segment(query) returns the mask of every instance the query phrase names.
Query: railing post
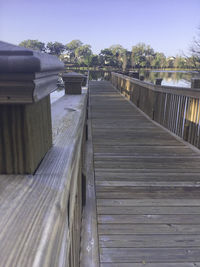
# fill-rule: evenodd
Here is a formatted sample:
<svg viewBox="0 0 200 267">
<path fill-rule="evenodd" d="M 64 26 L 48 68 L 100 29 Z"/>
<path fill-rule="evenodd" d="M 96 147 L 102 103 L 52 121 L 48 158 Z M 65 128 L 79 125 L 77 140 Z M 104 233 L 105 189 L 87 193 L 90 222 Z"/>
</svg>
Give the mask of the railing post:
<svg viewBox="0 0 200 267">
<path fill-rule="evenodd" d="M 156 78 L 155 83 L 155 85 L 161 85 L 163 79 L 161 78 Z"/>
<path fill-rule="evenodd" d="M 136 79 L 139 79 L 139 72 L 129 72 L 129 76 Z"/>
<path fill-rule="evenodd" d="M 191 81 L 191 88 L 200 88 L 200 78 L 192 78 Z"/>
<path fill-rule="evenodd" d="M 85 76 L 81 74 L 73 72 L 68 72 L 70 73 L 64 73 L 63 76 L 63 80 L 65 84 L 65 94 L 80 94 L 82 93 L 82 89 L 81 87 L 83 82 L 85 78 Z"/>
<path fill-rule="evenodd" d="M 33 174 L 43 157 L 52 145 L 51 111 L 50 108 L 50 93 L 56 89 L 57 85 L 58 72 L 63 69 L 63 63 L 53 56 L 9 44 L 4 42 L 0 42 L 0 174 Z"/>
<path fill-rule="evenodd" d="M 197 122 L 197 119 L 198 115 L 196 110 L 195 112 L 195 104 L 194 99 L 191 104 L 193 107 L 192 112 L 190 116 L 191 116 L 191 121 L 187 121 L 187 122 L 185 125 L 185 136 L 183 137 L 187 138 L 187 142 L 189 140 L 190 143 L 194 144 L 194 142 L 199 142 L 199 124 L 200 118 Z M 199 89 L 200 87 L 200 78 L 192 78 L 191 81 L 191 88 L 195 89 Z M 200 101 L 200 99 L 197 100 Z M 186 134 L 187 132 L 187 136 Z M 194 141 L 195 140 L 197 141 Z"/>
</svg>

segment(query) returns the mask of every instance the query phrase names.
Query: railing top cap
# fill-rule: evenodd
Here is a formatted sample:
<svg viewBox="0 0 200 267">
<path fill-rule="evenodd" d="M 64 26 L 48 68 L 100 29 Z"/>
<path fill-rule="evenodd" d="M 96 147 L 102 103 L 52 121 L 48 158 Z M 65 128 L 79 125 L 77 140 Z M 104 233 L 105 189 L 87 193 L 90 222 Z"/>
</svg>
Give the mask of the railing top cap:
<svg viewBox="0 0 200 267">
<path fill-rule="evenodd" d="M 78 77 L 83 78 L 86 76 L 84 75 L 79 73 L 73 72 L 69 72 L 67 73 L 63 73 L 63 77 L 70 77 L 68 78 L 73 77 L 75 77 L 80 78 Z"/>
<path fill-rule="evenodd" d="M 64 69 L 64 64 L 55 56 L 25 48 L 14 45 L 4 42 L 0 41 L 0 73 L 33 73 L 37 72 L 58 71 Z"/>
</svg>

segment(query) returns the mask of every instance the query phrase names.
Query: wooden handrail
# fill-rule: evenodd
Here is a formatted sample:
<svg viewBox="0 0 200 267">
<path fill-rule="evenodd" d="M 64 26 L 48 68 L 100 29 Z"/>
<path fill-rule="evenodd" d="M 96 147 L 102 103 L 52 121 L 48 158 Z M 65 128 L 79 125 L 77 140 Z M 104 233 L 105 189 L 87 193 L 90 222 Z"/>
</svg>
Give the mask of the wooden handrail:
<svg viewBox="0 0 200 267">
<path fill-rule="evenodd" d="M 198 148 L 200 148 L 200 84 L 199 79 L 192 80 L 192 87 L 196 86 L 198 88 L 186 88 L 170 86 L 166 86 L 156 85 L 136 79 L 120 74 L 116 73 L 112 73 L 111 77 L 111 81 L 114 86 L 152 119 L 159 123 L 174 133 Z"/>
<path fill-rule="evenodd" d="M 133 83 L 137 85 L 139 85 L 145 88 L 149 89 L 153 91 L 166 93 L 170 93 L 180 95 L 194 97 L 200 97 L 200 86 L 197 88 L 181 87 L 169 86 L 161 85 L 163 86 L 153 84 L 149 82 L 143 81 L 121 74 L 112 72 L 111 75 L 115 75 L 117 77 L 124 79 Z"/>
</svg>

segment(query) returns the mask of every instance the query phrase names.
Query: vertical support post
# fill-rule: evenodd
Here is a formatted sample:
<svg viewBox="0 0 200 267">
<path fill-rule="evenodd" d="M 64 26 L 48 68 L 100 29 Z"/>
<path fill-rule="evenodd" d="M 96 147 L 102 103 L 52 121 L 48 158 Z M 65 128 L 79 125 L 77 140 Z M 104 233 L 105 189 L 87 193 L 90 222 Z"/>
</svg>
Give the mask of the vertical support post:
<svg viewBox="0 0 200 267">
<path fill-rule="evenodd" d="M 52 145 L 51 109 L 50 108 L 50 93 L 58 87 L 56 85 L 58 77 L 58 72 L 63 69 L 64 65 L 56 57 L 3 42 L 0 42 L 0 174 L 33 174 L 43 158 Z"/>
<path fill-rule="evenodd" d="M 84 81 L 85 77 L 84 75 L 73 72 L 68 72 L 70 73 L 63 74 L 63 80 L 65 84 L 65 94 L 81 94 L 82 92 L 82 82 Z"/>
<path fill-rule="evenodd" d="M 192 78 L 191 81 L 191 88 L 199 88 L 200 90 L 200 78 Z"/>
<path fill-rule="evenodd" d="M 194 99 L 193 104 L 193 117 L 191 123 L 190 121 L 189 133 L 188 135 L 192 136 L 192 138 L 191 143 L 195 145 L 195 143 L 198 144 L 199 142 L 199 125 L 198 120 L 199 106 L 198 108 L 194 108 Z M 191 81 L 191 88 L 196 89 L 200 89 L 200 78 L 192 78 Z"/>
<path fill-rule="evenodd" d="M 163 79 L 161 78 L 156 78 L 155 83 L 155 85 L 161 85 Z"/>
<path fill-rule="evenodd" d="M 139 72 L 129 72 L 129 76 L 136 79 L 139 79 Z"/>
</svg>

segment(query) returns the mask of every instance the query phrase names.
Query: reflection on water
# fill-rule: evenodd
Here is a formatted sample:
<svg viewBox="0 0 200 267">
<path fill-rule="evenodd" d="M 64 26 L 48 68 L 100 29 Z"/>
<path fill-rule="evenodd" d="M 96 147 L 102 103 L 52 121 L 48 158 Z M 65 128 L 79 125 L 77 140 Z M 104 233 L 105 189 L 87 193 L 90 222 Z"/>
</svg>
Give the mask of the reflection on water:
<svg viewBox="0 0 200 267">
<path fill-rule="evenodd" d="M 155 83 L 156 78 L 162 78 L 162 85 L 172 86 L 185 87 L 191 87 L 191 78 L 197 77 L 200 78 L 200 76 L 197 72 L 187 71 L 182 71 L 166 70 L 168 71 L 156 70 L 150 71 L 144 70 L 140 70 L 139 73 L 145 77 L 145 81 L 152 82 L 150 83 Z M 90 80 L 109 80 L 111 73 L 112 72 L 106 71 L 90 71 Z M 81 72 L 84 73 L 84 72 L 85 71 Z"/>
<path fill-rule="evenodd" d="M 141 70 L 139 74 L 144 75 L 146 81 L 153 83 L 155 83 L 156 78 L 163 78 L 162 85 L 172 86 L 185 87 L 191 87 L 191 78 L 197 77 L 199 73 L 195 72 L 185 71 L 172 71 L 174 70 L 168 71 L 151 71 Z"/>
</svg>

